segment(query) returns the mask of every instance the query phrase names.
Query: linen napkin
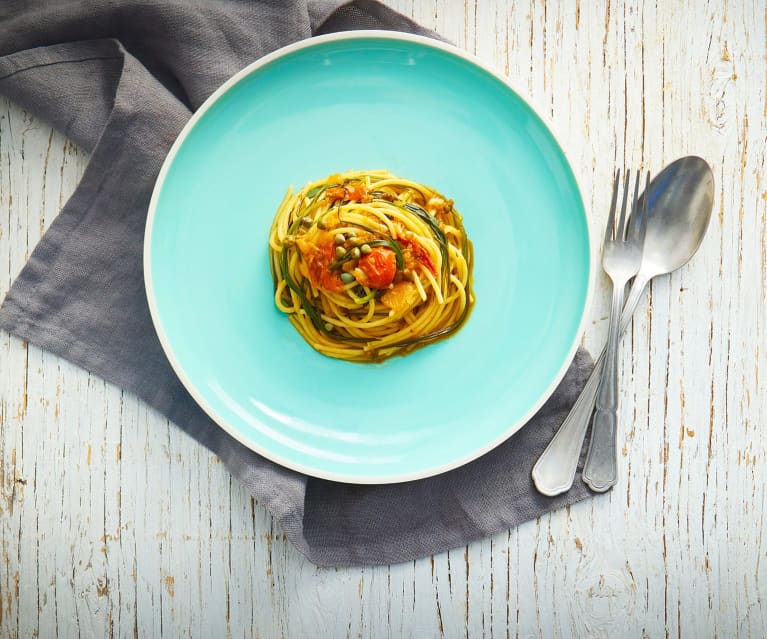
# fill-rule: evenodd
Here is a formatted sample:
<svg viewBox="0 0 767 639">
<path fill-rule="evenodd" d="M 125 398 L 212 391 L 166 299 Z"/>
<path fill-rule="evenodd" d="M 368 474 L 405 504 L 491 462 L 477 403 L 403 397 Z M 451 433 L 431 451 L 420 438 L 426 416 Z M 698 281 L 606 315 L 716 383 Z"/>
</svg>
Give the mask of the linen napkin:
<svg viewBox="0 0 767 639">
<path fill-rule="evenodd" d="M 572 405 L 591 368 L 591 356 L 580 350 L 557 391 L 528 425 L 503 444 L 471 464 L 436 477 L 402 484 L 371 486 L 339 484 L 308 477 L 276 465 L 245 448 L 219 428 L 198 407 L 175 376 L 161 348 L 150 318 L 143 282 L 142 246 L 148 203 L 158 171 L 168 149 L 191 113 L 225 80 L 253 60 L 281 46 L 323 32 L 361 28 L 380 28 L 434 35 L 381 4 L 368 0 L 351 2 L 296 0 L 156 0 L 92 1 L 7 0 L 0 5 L 0 92 L 50 123 L 92 155 L 80 185 L 34 251 L 0 308 L 0 327 L 73 362 L 134 393 L 219 456 L 236 478 L 273 514 L 295 546 L 313 562 L 322 565 L 370 565 L 404 561 L 460 546 L 591 495 L 579 479 L 571 491 L 554 499 L 537 494 L 530 478 L 531 467 Z"/>
</svg>

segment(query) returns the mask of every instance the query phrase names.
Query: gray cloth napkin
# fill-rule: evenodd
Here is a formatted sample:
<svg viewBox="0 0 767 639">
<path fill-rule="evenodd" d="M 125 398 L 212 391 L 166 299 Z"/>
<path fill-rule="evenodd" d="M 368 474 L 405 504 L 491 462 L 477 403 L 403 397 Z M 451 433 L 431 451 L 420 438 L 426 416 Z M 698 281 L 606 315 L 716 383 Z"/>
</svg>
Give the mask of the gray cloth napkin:
<svg viewBox="0 0 767 639">
<path fill-rule="evenodd" d="M 373 1 L 241 0 L 157 0 L 91 1 L 5 0 L 0 7 L 0 92 L 45 119 L 92 155 L 80 185 L 34 251 L 0 308 L 0 327 L 73 362 L 134 393 L 218 455 L 258 501 L 272 512 L 292 542 L 312 561 L 321 565 L 368 565 L 405 561 L 462 545 L 587 497 L 590 493 L 579 479 L 569 493 L 553 499 L 537 494 L 530 478 L 531 467 L 565 416 L 593 365 L 587 352 L 579 352 L 561 386 L 529 424 L 508 441 L 472 463 L 437 477 L 403 484 L 372 486 L 345 485 L 306 477 L 261 458 L 231 438 L 201 411 L 175 376 L 159 344 L 149 314 L 143 283 L 142 246 L 148 203 L 159 168 L 173 140 L 192 113 L 216 87 L 248 63 L 281 46 L 322 32 L 360 28 L 384 28 L 432 35 L 408 19 Z"/>
</svg>

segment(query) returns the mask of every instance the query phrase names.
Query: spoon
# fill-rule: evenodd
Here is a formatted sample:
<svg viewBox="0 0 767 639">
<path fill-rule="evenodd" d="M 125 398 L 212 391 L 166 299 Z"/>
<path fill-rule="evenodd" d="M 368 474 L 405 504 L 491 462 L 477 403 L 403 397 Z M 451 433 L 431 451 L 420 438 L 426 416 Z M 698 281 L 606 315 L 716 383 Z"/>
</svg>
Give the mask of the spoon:
<svg viewBox="0 0 767 639">
<path fill-rule="evenodd" d="M 705 235 L 713 210 L 714 182 L 713 173 L 705 160 L 695 156 L 687 156 L 674 161 L 654 178 L 640 200 L 649 196 L 645 242 L 640 269 L 634 279 L 621 314 L 620 333 L 624 332 L 628 326 L 638 303 L 649 281 L 655 277 L 671 273 L 686 264 L 697 251 Z M 604 360 L 604 348 L 578 399 L 558 431 L 533 468 L 532 477 L 538 491 L 547 496 L 554 496 L 567 491 L 572 486 L 584 439 L 594 406 Z"/>
</svg>

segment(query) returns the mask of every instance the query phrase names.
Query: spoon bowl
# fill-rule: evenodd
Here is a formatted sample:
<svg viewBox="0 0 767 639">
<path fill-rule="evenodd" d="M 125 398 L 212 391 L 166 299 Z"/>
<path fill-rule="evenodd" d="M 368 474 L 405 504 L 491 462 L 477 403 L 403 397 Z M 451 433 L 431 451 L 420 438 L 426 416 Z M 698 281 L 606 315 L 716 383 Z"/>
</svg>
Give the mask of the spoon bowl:
<svg viewBox="0 0 767 639">
<path fill-rule="evenodd" d="M 651 181 L 649 189 L 648 216 L 645 241 L 640 272 L 647 279 L 676 270 L 688 262 L 697 251 L 704 237 L 710 221 L 714 195 L 714 176 L 708 163 L 700 157 L 689 156 L 678 159 L 669 165 Z M 643 194 L 639 201 L 641 206 L 647 194 Z"/>
</svg>

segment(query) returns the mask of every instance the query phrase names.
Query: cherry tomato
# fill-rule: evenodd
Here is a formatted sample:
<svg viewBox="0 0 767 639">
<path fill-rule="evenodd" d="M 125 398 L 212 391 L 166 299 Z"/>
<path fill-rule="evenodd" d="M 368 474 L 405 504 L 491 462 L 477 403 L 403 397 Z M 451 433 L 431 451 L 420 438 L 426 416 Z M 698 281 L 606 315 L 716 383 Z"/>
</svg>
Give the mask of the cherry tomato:
<svg viewBox="0 0 767 639">
<path fill-rule="evenodd" d="M 362 256 L 359 261 L 358 267 L 364 274 L 367 280 L 365 284 L 371 288 L 382 289 L 388 287 L 393 281 L 396 274 L 396 256 L 393 250 L 385 247 L 374 247 L 370 253 Z"/>
<path fill-rule="evenodd" d="M 343 284 L 338 272 L 328 269 L 335 256 L 335 246 L 333 240 L 329 237 L 317 244 L 300 240 L 297 243 L 299 250 L 305 259 L 311 280 L 315 287 L 330 291 L 338 292 L 343 290 Z"/>
<path fill-rule="evenodd" d="M 397 241 L 401 244 L 404 250 L 405 263 L 408 268 L 413 268 L 413 262 L 416 261 L 424 265 L 432 274 L 436 274 L 436 270 L 427 251 L 416 241 L 401 236 Z"/>
</svg>

